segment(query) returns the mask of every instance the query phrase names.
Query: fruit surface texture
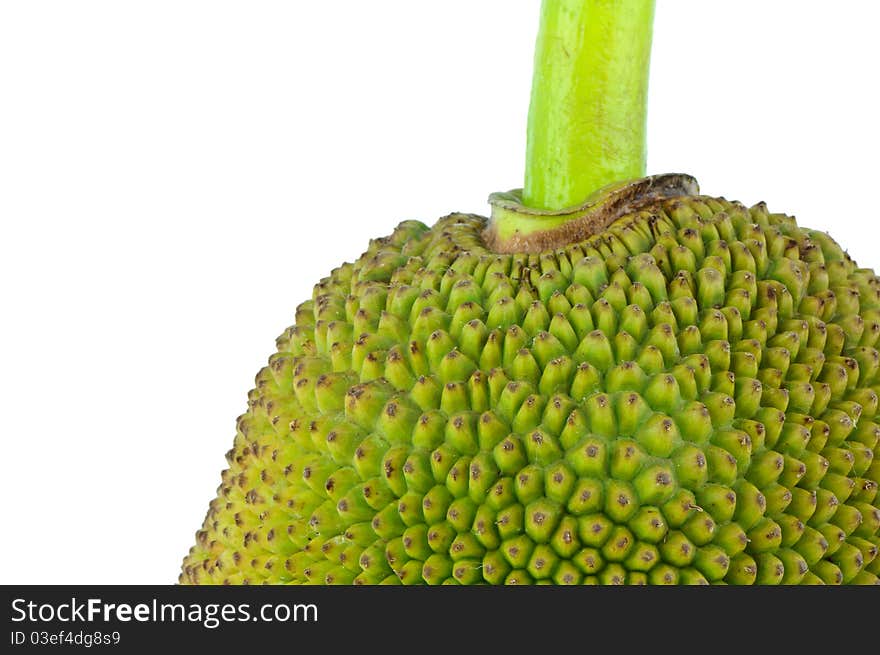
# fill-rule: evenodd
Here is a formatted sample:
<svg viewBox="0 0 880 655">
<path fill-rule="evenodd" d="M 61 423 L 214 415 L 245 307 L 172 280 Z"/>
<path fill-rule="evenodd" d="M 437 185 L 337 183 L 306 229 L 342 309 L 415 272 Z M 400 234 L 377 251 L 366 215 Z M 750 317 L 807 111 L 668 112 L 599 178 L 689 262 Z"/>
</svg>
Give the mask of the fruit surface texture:
<svg viewBox="0 0 880 655">
<path fill-rule="evenodd" d="M 337 267 L 296 310 L 295 324 L 284 331 L 249 395 L 215 499 L 182 566 L 181 584 L 547 584 L 840 584 L 877 583 L 880 573 L 879 406 L 880 281 L 871 270 L 859 268 L 827 234 L 799 227 L 791 216 L 704 195 L 664 198 L 620 216 L 597 234 L 543 252 L 498 254 L 486 244 L 487 218 L 461 213 L 442 218 L 431 228 L 414 221 L 402 222 L 390 236 L 373 240 L 358 261 Z"/>
</svg>

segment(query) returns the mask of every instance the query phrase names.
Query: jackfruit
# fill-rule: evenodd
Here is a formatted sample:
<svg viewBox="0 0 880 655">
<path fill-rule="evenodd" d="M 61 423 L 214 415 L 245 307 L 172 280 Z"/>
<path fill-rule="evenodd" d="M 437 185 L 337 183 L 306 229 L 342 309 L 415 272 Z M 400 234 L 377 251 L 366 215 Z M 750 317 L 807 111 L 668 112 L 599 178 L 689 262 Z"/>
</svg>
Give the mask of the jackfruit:
<svg viewBox="0 0 880 655">
<path fill-rule="evenodd" d="M 827 234 L 799 226 L 792 216 L 700 194 L 692 177 L 673 174 L 605 188 L 560 228 L 499 243 L 488 218 L 454 213 L 429 226 L 409 220 L 319 281 L 254 382 L 216 495 L 179 575 L 181 583 L 398 584 L 729 584 L 877 583 L 880 572 L 880 419 L 877 415 L 880 389 L 880 277 L 856 264 Z M 498 212 L 524 211 L 514 194 L 497 194 L 492 201 Z"/>
</svg>

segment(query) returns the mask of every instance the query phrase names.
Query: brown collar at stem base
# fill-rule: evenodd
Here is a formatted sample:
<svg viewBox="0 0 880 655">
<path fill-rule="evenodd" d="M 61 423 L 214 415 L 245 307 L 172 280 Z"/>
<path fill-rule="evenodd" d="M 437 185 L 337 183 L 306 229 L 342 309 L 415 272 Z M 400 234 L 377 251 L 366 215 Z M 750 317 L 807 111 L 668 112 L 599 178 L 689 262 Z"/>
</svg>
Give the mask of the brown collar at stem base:
<svg viewBox="0 0 880 655">
<path fill-rule="evenodd" d="M 490 194 L 489 201 L 492 207 L 491 221 L 482 235 L 487 246 L 497 253 L 533 253 L 556 249 L 572 243 L 584 240 L 604 230 L 620 217 L 641 209 L 659 200 L 683 196 L 694 196 L 700 192 L 696 179 L 686 174 L 662 174 L 614 184 L 597 191 L 581 205 L 560 210 L 542 210 L 524 206 L 521 201 L 521 189 Z"/>
</svg>

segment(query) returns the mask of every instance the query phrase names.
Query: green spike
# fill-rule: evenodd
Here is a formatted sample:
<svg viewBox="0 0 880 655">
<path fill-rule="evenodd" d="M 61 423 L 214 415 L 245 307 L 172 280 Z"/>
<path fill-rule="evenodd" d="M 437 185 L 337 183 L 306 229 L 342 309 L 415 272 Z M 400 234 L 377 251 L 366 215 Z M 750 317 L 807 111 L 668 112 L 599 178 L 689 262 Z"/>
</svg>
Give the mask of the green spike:
<svg viewBox="0 0 880 655">
<path fill-rule="evenodd" d="M 665 364 L 663 358 L 663 354 L 659 348 L 651 344 L 647 344 L 640 352 L 635 360 L 646 374 L 654 374 L 659 373 L 665 369 Z"/>
<path fill-rule="evenodd" d="M 589 431 L 587 420 L 582 411 L 576 408 L 569 413 L 560 431 L 559 438 L 560 445 L 567 450 L 570 449 L 582 439 Z"/>
<path fill-rule="evenodd" d="M 694 325 L 689 325 L 682 330 L 678 336 L 678 343 L 680 351 L 686 355 L 701 352 L 703 348 L 702 341 L 702 336 L 699 328 Z"/>
<path fill-rule="evenodd" d="M 637 475 L 633 482 L 634 489 L 639 502 L 649 504 L 662 504 L 671 498 L 675 491 L 676 482 L 674 472 L 670 466 L 655 465 L 645 469 Z"/>
<path fill-rule="evenodd" d="M 506 368 L 512 379 L 526 382 L 534 387 L 538 386 L 541 376 L 541 369 L 538 363 L 528 349 L 522 347 L 517 353 L 510 363 Z"/>
<path fill-rule="evenodd" d="M 586 399 L 583 408 L 585 412 L 592 432 L 602 437 L 611 438 L 615 437 L 618 433 L 616 417 L 612 402 L 608 395 L 601 393 L 593 395 Z"/>
<path fill-rule="evenodd" d="M 437 368 L 439 380 L 447 385 L 453 382 L 463 382 L 469 379 L 472 374 L 476 371 L 477 365 L 468 357 L 456 349 L 452 349 L 443 356 Z"/>
<path fill-rule="evenodd" d="M 811 431 L 805 426 L 789 422 L 785 422 L 778 438 L 774 445 L 779 451 L 787 455 L 804 459 L 810 456 L 806 454 L 805 450 L 811 439 Z"/>
<path fill-rule="evenodd" d="M 482 451 L 471 460 L 469 469 L 468 492 L 470 498 L 475 502 L 481 502 L 486 496 L 498 478 L 500 472 L 494 461 L 492 456 Z"/>
<path fill-rule="evenodd" d="M 547 364 L 542 373 L 538 385 L 538 390 L 542 395 L 547 396 L 557 392 L 562 392 L 568 390 L 572 381 L 574 373 L 574 363 L 567 355 L 550 360 Z"/>
<path fill-rule="evenodd" d="M 729 556 L 733 556 L 745 550 L 748 543 L 748 538 L 745 532 L 737 522 L 730 522 L 717 528 L 712 542 L 722 548 Z"/>
<path fill-rule="evenodd" d="M 472 335 L 476 336 L 482 333 L 483 329 L 488 330 L 484 325 L 482 329 L 478 327 L 474 329 L 473 333 L 466 327 L 463 329 L 462 340 L 467 336 L 469 340 L 467 348 L 462 347 L 462 351 L 471 356 L 474 361 L 477 361 L 480 369 L 487 371 L 500 367 L 503 363 L 502 354 L 502 348 L 503 334 L 500 329 L 491 330 L 486 333 L 484 342 L 479 353 L 478 359 L 473 357 L 472 347 L 470 340 Z"/>
<path fill-rule="evenodd" d="M 618 439 L 610 444 L 610 459 L 609 463 L 611 476 L 618 480 L 631 480 L 642 466 L 646 458 L 646 455 L 635 441 L 627 439 Z"/>
<path fill-rule="evenodd" d="M 758 360 L 754 354 L 747 351 L 735 350 L 731 356 L 731 370 L 737 377 L 737 379 L 744 378 L 755 378 L 758 373 Z"/>
<path fill-rule="evenodd" d="M 762 488 L 767 504 L 766 514 L 772 517 L 779 516 L 785 511 L 792 500 L 792 492 L 786 487 L 773 481 Z"/>
<path fill-rule="evenodd" d="M 529 560 L 526 569 L 535 580 L 542 580 L 551 578 L 559 563 L 559 558 L 550 546 L 544 544 L 540 544 L 535 547 Z"/>
<path fill-rule="evenodd" d="M 874 459 L 874 454 L 872 449 L 857 443 L 848 443 L 847 447 L 852 454 L 853 458 L 852 473 L 858 476 L 863 476 L 867 474 L 873 463 Z"/>
<path fill-rule="evenodd" d="M 691 491 L 684 489 L 678 489 L 670 499 L 661 506 L 661 510 L 668 524 L 671 528 L 678 529 L 684 524 L 699 507 L 696 503 L 694 495 Z"/>
<path fill-rule="evenodd" d="M 501 584 L 512 570 L 510 566 L 499 550 L 489 551 L 483 558 L 482 563 L 482 574 L 484 579 L 491 584 Z"/>
<path fill-rule="evenodd" d="M 844 581 L 844 577 L 839 567 L 827 560 L 821 560 L 811 567 L 812 572 L 826 585 L 841 585 Z"/>
<path fill-rule="evenodd" d="M 568 313 L 556 312 L 550 322 L 549 331 L 562 345 L 566 352 L 573 352 L 577 347 L 580 340 L 573 326 L 566 317 Z"/>
<path fill-rule="evenodd" d="M 422 499 L 422 509 L 425 522 L 429 525 L 435 524 L 443 520 L 449 507 L 453 500 L 453 496 L 445 486 L 437 485 L 427 492 Z"/>
<path fill-rule="evenodd" d="M 730 558 L 722 548 L 714 545 L 706 545 L 698 549 L 693 563 L 695 568 L 710 582 L 716 582 L 724 579 L 729 569 L 730 563 Z"/>
<path fill-rule="evenodd" d="M 691 271 L 697 269 L 697 261 L 693 251 L 682 245 L 672 248 L 669 252 L 670 263 L 675 271 Z"/>
<path fill-rule="evenodd" d="M 580 547 L 580 543 L 577 536 L 578 530 L 578 524 L 576 519 L 571 516 L 563 515 L 560 520 L 556 529 L 549 542 L 553 550 L 563 559 L 571 559 Z"/>
<path fill-rule="evenodd" d="M 745 553 L 739 553 L 731 558 L 727 575 L 725 577 L 725 581 L 731 584 L 744 585 L 750 585 L 755 583 L 757 576 L 757 564 L 751 556 Z"/>
<path fill-rule="evenodd" d="M 783 468 L 781 473 L 777 479 L 781 484 L 788 488 L 791 488 L 798 484 L 801 479 L 806 475 L 807 469 L 806 464 L 802 461 L 788 455 L 783 455 Z"/>
<path fill-rule="evenodd" d="M 553 575 L 553 582 L 558 585 L 577 585 L 581 583 L 583 576 L 577 567 L 571 562 L 562 560 L 557 567 Z"/>
<path fill-rule="evenodd" d="M 493 458 L 500 472 L 509 475 L 515 474 L 527 464 L 528 460 L 525 448 L 522 443 L 521 439 L 515 435 L 509 435 L 496 446 L 493 451 Z"/>
<path fill-rule="evenodd" d="M 568 500 L 566 507 L 569 512 L 575 516 L 581 516 L 592 513 L 603 507 L 604 497 L 604 488 L 601 482 L 595 478 L 582 477 L 577 482 Z"/>
<path fill-rule="evenodd" d="M 678 323 L 675 310 L 671 302 L 665 300 L 657 303 L 651 313 L 650 322 L 653 326 L 658 326 L 664 324 L 677 327 Z M 694 302 L 692 298 L 690 300 Z"/>
<path fill-rule="evenodd" d="M 507 425 L 492 411 L 484 411 L 479 417 L 476 424 L 477 434 L 477 440 L 480 450 L 485 451 L 489 451 L 499 444 L 509 432 Z"/>
<path fill-rule="evenodd" d="M 411 397 L 422 410 L 423 412 L 439 408 L 442 389 L 441 385 L 433 377 L 420 375 L 410 393 Z"/>
<path fill-rule="evenodd" d="M 577 401 L 581 401 L 585 399 L 598 389 L 601 383 L 601 376 L 597 369 L 587 362 L 583 362 L 578 365 L 571 385 L 570 396 Z"/>
<path fill-rule="evenodd" d="M 621 330 L 627 332 L 637 341 L 641 341 L 644 337 L 648 330 L 648 322 L 647 317 L 643 309 L 637 304 L 630 304 L 621 313 L 619 324 Z"/>
<path fill-rule="evenodd" d="M 553 284 L 563 284 L 563 290 L 557 289 L 546 298 L 547 308 L 551 314 L 567 314 L 571 309 L 572 305 L 567 296 L 568 289 L 565 285 L 561 275 Z M 585 296 L 583 300 L 588 300 Z"/>
<path fill-rule="evenodd" d="M 546 498 L 539 498 L 528 505 L 525 510 L 525 532 L 535 543 L 544 544 L 549 542 L 562 517 L 562 513 L 559 504 Z"/>
<path fill-rule="evenodd" d="M 724 523 L 731 520 L 734 514 L 736 503 L 736 494 L 730 487 L 714 483 L 708 483 L 698 488 L 696 499 L 698 505 L 702 508 L 719 523 Z"/>
<path fill-rule="evenodd" d="M 515 569 L 525 569 L 534 550 L 535 545 L 525 534 L 505 540 L 501 547 L 501 552 L 508 563 Z"/>
<path fill-rule="evenodd" d="M 496 519 L 497 515 L 496 511 L 487 505 L 481 505 L 477 509 L 474 519 L 473 530 L 473 534 L 477 541 L 486 549 L 496 549 L 500 544 L 500 537 L 496 525 Z"/>
<path fill-rule="evenodd" d="M 535 465 L 529 465 L 520 470 L 515 477 L 515 489 L 517 497 L 521 503 L 526 504 L 538 498 L 542 495 L 544 486 L 544 469 Z"/>
<path fill-rule="evenodd" d="M 401 543 L 408 558 L 424 561 L 432 555 L 427 536 L 428 532 L 428 526 L 422 523 L 408 527 L 403 533 Z"/>
<path fill-rule="evenodd" d="M 860 537 L 852 536 L 847 539 L 848 543 L 859 549 L 863 557 L 863 565 L 866 567 L 872 564 L 875 560 L 880 552 L 880 546 L 866 539 Z"/>
<path fill-rule="evenodd" d="M 681 440 L 676 423 L 668 416 L 658 413 L 651 416 L 639 427 L 634 436 L 635 440 L 642 446 L 649 455 L 657 457 L 668 457 Z"/>
<path fill-rule="evenodd" d="M 733 419 L 735 414 L 735 401 L 730 395 L 714 392 L 710 392 L 703 395 L 701 400 L 708 410 L 714 426 L 728 425 Z"/>
<path fill-rule="evenodd" d="M 660 374 L 652 377 L 644 388 L 643 395 L 646 401 L 657 411 L 672 412 L 677 408 L 681 400 L 681 393 L 677 381 L 672 375 L 666 374 Z"/>
<path fill-rule="evenodd" d="M 809 570 L 806 560 L 797 552 L 788 548 L 782 548 L 775 555 L 783 567 L 783 575 L 781 579 L 781 584 L 790 585 L 799 584 Z M 761 568 L 761 559 L 759 556 L 759 571 Z M 769 558 L 768 554 L 760 556 Z"/>
<path fill-rule="evenodd" d="M 587 437 L 565 454 L 565 460 L 577 474 L 584 477 L 589 476 L 602 477 L 607 470 L 609 455 L 607 446 L 603 440 L 596 437 Z"/>
<path fill-rule="evenodd" d="M 486 325 L 489 329 L 500 328 L 505 329 L 513 325 L 519 324 L 521 320 L 521 312 L 513 298 L 507 296 L 499 298 L 490 304 L 486 321 Z"/>
<path fill-rule="evenodd" d="M 779 525 L 771 519 L 767 518 L 763 518 L 758 521 L 748 532 L 749 543 L 747 549 L 750 553 L 755 554 L 766 552 L 775 552 L 780 546 L 782 538 L 782 531 Z"/>
<path fill-rule="evenodd" d="M 600 288 L 607 284 L 608 280 L 607 271 L 604 262 L 597 257 L 588 256 L 582 259 L 575 264 L 572 271 L 572 281 L 589 289 L 592 294 L 597 295 L 600 293 Z"/>
<path fill-rule="evenodd" d="M 679 584 L 679 569 L 664 563 L 660 563 L 652 568 L 648 575 L 650 584 L 655 585 L 675 585 Z"/>
<path fill-rule="evenodd" d="M 880 585 L 880 577 L 872 573 L 866 571 L 862 571 L 848 582 L 849 584 L 858 585 Z"/>
<path fill-rule="evenodd" d="M 373 518 L 371 524 L 374 531 L 380 538 L 387 540 L 402 535 L 406 527 L 398 513 L 396 505 L 389 504 L 378 512 Z"/>
<path fill-rule="evenodd" d="M 582 339 L 573 357 L 575 361 L 579 363 L 584 362 L 588 363 L 600 371 L 605 372 L 614 364 L 614 355 L 612 349 L 611 343 L 605 332 L 597 329 L 586 334 Z"/>
<path fill-rule="evenodd" d="M 608 562 L 623 562 L 633 552 L 635 544 L 635 540 L 631 532 L 623 526 L 618 525 L 613 527 L 601 550 L 602 555 L 604 560 Z"/>
<path fill-rule="evenodd" d="M 621 585 L 625 584 L 627 577 L 626 570 L 621 564 L 613 563 L 608 565 L 600 572 L 598 577 L 601 585 Z"/>
<path fill-rule="evenodd" d="M 436 553 L 441 554 L 445 557 L 456 535 L 455 529 L 446 521 L 441 521 L 430 526 L 427 534 L 429 547 Z"/>
<path fill-rule="evenodd" d="M 714 392 L 722 393 L 732 397 L 735 393 L 736 386 L 735 385 L 735 375 L 729 371 L 724 371 L 713 374 L 711 377 L 710 384 L 710 389 Z"/>
<path fill-rule="evenodd" d="M 809 526 L 807 526 L 802 537 L 793 547 L 796 552 L 803 557 L 810 569 L 818 562 L 819 562 L 828 550 L 829 544 L 824 535 L 820 532 Z"/>
<path fill-rule="evenodd" d="M 708 543 L 713 539 L 717 526 L 713 518 L 704 511 L 691 512 L 690 516 L 680 528 L 683 533 L 697 546 L 702 546 Z"/>
<path fill-rule="evenodd" d="M 602 514 L 592 514 L 583 516 L 578 519 L 578 537 L 581 543 L 588 548 L 599 548 L 604 545 L 612 531 L 614 525 L 609 518 Z M 591 572 L 584 570 L 584 574 Z"/>
<path fill-rule="evenodd" d="M 858 537 L 870 539 L 880 536 L 880 508 L 868 504 L 863 502 L 853 502 L 843 507 L 847 508 L 850 507 L 860 513 L 862 518 L 860 523 L 851 533 Z M 854 518 L 852 510 L 845 510 L 847 513 L 847 525 L 851 525 Z"/>
<path fill-rule="evenodd" d="M 829 471 L 819 482 L 820 487 L 830 492 L 841 502 L 845 502 L 849 497 L 854 489 L 855 483 L 853 479 Z"/>
<path fill-rule="evenodd" d="M 421 568 L 420 575 L 428 585 L 440 585 L 451 574 L 453 563 L 446 555 L 439 553 L 434 553 L 427 557 L 424 561 Z"/>
<path fill-rule="evenodd" d="M 777 481 L 783 471 L 785 464 L 785 459 L 783 455 L 772 450 L 766 450 L 757 454 L 752 458 L 746 474 L 746 479 L 748 480 L 759 488 L 763 488 L 768 485 Z"/>
<path fill-rule="evenodd" d="M 528 334 L 533 336 L 548 328 L 550 323 L 550 316 L 545 304 L 539 301 L 534 301 L 529 306 L 524 318 L 522 327 Z"/>
<path fill-rule="evenodd" d="M 878 484 L 872 480 L 863 478 L 855 478 L 855 487 L 849 499 L 852 504 L 858 502 L 868 504 L 874 503 L 878 496 Z"/>
<path fill-rule="evenodd" d="M 744 430 L 728 429 L 719 430 L 713 435 L 712 440 L 713 444 L 722 448 L 735 457 L 737 461 L 737 466 L 740 471 L 745 471 L 749 469 L 752 462 L 752 454 L 754 447 L 750 436 Z"/>
<path fill-rule="evenodd" d="M 639 499 L 636 490 L 628 482 L 613 479 L 606 481 L 604 495 L 605 501 L 604 510 L 607 516 L 617 523 L 624 523 L 637 511 L 639 504 Z"/>
<path fill-rule="evenodd" d="M 764 407 L 760 409 L 755 416 L 755 420 L 760 421 L 763 425 L 765 429 L 765 445 L 769 448 L 775 448 L 780 436 L 786 421 L 786 417 L 785 413 L 776 409 Z"/>
<path fill-rule="evenodd" d="M 468 497 L 462 497 L 456 499 L 450 504 L 446 514 L 446 521 L 459 533 L 469 530 L 474 520 L 478 506 Z"/>
<path fill-rule="evenodd" d="M 763 384 L 758 380 L 753 378 L 737 377 L 733 393 L 736 405 L 736 416 L 744 418 L 750 418 L 754 416 L 759 409 L 763 391 Z"/>
<path fill-rule="evenodd" d="M 707 443 L 713 431 L 713 427 L 711 414 L 705 404 L 699 401 L 692 401 L 680 408 L 674 415 L 676 423 L 684 440 L 698 445 L 702 445 Z"/>
<path fill-rule="evenodd" d="M 578 481 L 577 475 L 562 461 L 555 463 L 546 470 L 545 475 L 545 493 L 548 498 L 558 503 L 566 503 L 571 495 Z"/>
<path fill-rule="evenodd" d="M 572 559 L 573 565 L 582 573 L 588 575 L 594 574 L 602 570 L 604 566 L 604 560 L 600 552 L 594 548 L 588 547 L 580 550 Z"/>
<path fill-rule="evenodd" d="M 680 569 L 687 567 L 693 562 L 697 550 L 693 543 L 682 533 L 677 531 L 670 531 L 666 538 L 659 546 L 659 552 L 664 561 L 669 564 Z"/>
<path fill-rule="evenodd" d="M 696 400 L 700 392 L 698 385 L 697 378 L 694 371 L 690 366 L 681 363 L 676 365 L 671 369 L 670 373 L 675 379 L 679 389 L 680 397 L 679 404 L 683 403 L 687 404 Z"/>
<path fill-rule="evenodd" d="M 737 495 L 737 503 L 734 515 L 734 519 L 743 529 L 748 530 L 755 526 L 762 517 L 766 509 L 766 498 L 760 490 L 748 481 L 741 479 L 736 482 L 733 487 Z"/>
<path fill-rule="evenodd" d="M 498 512 L 496 519 L 496 524 L 500 538 L 505 539 L 522 533 L 524 529 L 524 519 L 525 513 L 522 505 L 511 505 Z"/>
<path fill-rule="evenodd" d="M 662 514 L 658 508 L 650 506 L 642 506 L 629 521 L 628 525 L 636 537 L 641 541 L 654 544 L 658 543 L 667 535 L 668 527 Z"/>
<path fill-rule="evenodd" d="M 591 332 L 596 328 L 588 306 L 584 303 L 576 303 L 567 314 L 568 320 L 573 329 L 578 340 L 583 340 Z"/>
<path fill-rule="evenodd" d="M 636 362 L 630 361 L 623 361 L 611 368 L 605 375 L 605 388 L 607 392 L 612 393 L 626 391 L 641 392 L 647 381 L 647 377 L 642 369 Z"/>
<path fill-rule="evenodd" d="M 457 498 L 462 498 L 468 494 L 469 479 L 470 457 L 465 456 L 456 460 L 450 468 L 445 481 L 447 489 Z"/>
<path fill-rule="evenodd" d="M 659 324 L 652 328 L 645 340 L 645 344 L 655 346 L 660 352 L 666 365 L 671 365 L 681 356 L 675 336 L 675 328 L 669 324 Z"/>
<path fill-rule="evenodd" d="M 501 368 L 491 368 L 486 375 L 489 394 L 489 401 L 494 411 L 498 412 L 498 406 L 502 394 L 510 382 L 504 372 Z"/>
<path fill-rule="evenodd" d="M 808 521 L 814 514 L 818 507 L 818 493 L 814 490 L 808 490 L 801 488 L 792 488 L 792 501 L 787 508 L 788 512 L 799 518 L 802 521 Z M 827 502 L 823 502 L 823 508 L 830 505 L 833 509 L 837 505 L 835 498 L 832 506 Z M 823 523 L 827 516 L 823 514 Z"/>
<path fill-rule="evenodd" d="M 512 381 L 505 385 L 495 406 L 495 412 L 500 419 L 508 423 L 512 423 L 522 404 L 532 391 L 529 385 L 518 381 Z"/>
<path fill-rule="evenodd" d="M 695 280 L 697 289 L 696 298 L 701 308 L 716 307 L 723 304 L 725 294 L 724 281 L 724 274 L 713 268 L 703 268 L 696 272 Z"/>
</svg>

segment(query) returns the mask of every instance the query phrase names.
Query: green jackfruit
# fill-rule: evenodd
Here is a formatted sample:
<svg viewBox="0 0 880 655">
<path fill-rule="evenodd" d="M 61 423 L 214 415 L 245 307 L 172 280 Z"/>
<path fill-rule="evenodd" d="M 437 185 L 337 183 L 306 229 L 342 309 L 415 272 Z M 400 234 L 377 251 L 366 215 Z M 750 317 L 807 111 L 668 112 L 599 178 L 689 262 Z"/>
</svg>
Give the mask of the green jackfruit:
<svg viewBox="0 0 880 655">
<path fill-rule="evenodd" d="M 431 228 L 410 220 L 320 281 L 256 378 L 216 495 L 181 570 L 180 583 L 400 584 L 530 584 L 877 583 L 880 572 L 880 419 L 877 415 L 880 386 L 880 278 L 860 267 L 825 233 L 799 227 L 791 216 L 698 194 L 692 178 L 665 175 L 608 190 L 561 233 L 532 236 L 507 253 L 497 252 L 487 218 L 461 213 L 442 218 Z"/>
</svg>

